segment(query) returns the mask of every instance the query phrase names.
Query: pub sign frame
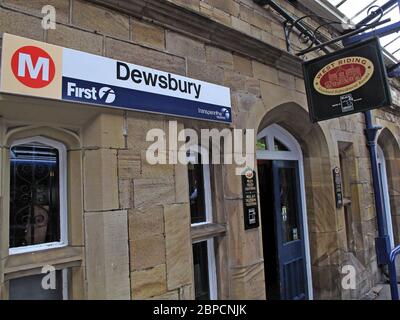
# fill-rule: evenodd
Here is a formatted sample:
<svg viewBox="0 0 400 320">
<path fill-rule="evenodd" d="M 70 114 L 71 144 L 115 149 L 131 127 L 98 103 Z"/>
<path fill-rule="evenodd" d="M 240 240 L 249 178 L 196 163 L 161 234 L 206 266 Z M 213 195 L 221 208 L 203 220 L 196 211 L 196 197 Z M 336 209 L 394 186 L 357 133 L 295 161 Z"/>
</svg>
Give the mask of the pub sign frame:
<svg viewBox="0 0 400 320">
<path fill-rule="evenodd" d="M 312 122 L 316 122 L 336 118 L 343 116 L 379 108 L 390 105 L 392 103 L 389 85 L 381 48 L 379 38 L 374 37 L 367 40 L 312 60 L 303 63 L 303 70 L 310 117 Z"/>
</svg>

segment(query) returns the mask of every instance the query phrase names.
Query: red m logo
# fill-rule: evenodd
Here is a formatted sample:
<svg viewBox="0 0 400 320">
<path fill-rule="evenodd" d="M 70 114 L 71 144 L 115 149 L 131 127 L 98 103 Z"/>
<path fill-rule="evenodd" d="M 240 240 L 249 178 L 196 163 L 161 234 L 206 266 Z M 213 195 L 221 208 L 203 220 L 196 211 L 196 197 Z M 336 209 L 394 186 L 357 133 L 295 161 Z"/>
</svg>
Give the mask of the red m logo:
<svg viewBox="0 0 400 320">
<path fill-rule="evenodd" d="M 55 65 L 53 60 L 47 52 L 40 48 L 33 46 L 26 46 L 17 50 L 14 54 L 11 61 L 11 65 L 14 76 L 23 84 L 31 88 L 43 88 L 50 84 L 54 78 L 55 74 Z"/>
</svg>

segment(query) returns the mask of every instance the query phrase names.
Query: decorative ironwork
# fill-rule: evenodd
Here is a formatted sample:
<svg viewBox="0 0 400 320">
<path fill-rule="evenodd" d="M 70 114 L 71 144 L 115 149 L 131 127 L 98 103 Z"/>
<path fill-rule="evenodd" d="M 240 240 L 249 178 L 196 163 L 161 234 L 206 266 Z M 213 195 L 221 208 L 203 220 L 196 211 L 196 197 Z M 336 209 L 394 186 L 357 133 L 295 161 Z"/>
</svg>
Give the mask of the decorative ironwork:
<svg viewBox="0 0 400 320">
<path fill-rule="evenodd" d="M 374 6 L 369 9 L 369 13 L 375 12 L 375 18 L 371 21 L 362 25 L 356 26 L 349 21 L 348 23 L 334 21 L 315 15 L 306 15 L 295 20 L 293 22 L 288 20 L 284 23 L 285 36 L 286 38 L 287 50 L 290 52 L 297 53 L 297 55 L 302 55 L 312 51 L 314 47 L 317 50 L 321 50 L 326 46 L 347 38 L 354 34 L 357 34 L 369 29 L 374 28 L 382 24 L 386 23 L 391 20 L 381 21 L 384 15 L 384 11 L 378 6 Z M 313 21 L 320 20 L 324 21 L 313 29 L 304 27 L 303 23 L 301 23 L 307 19 L 313 19 Z M 339 37 L 331 31 L 334 25 L 341 25 L 343 29 L 349 30 L 347 34 Z M 297 42 L 295 46 L 291 39 L 296 29 Z M 333 40 L 323 43 L 319 40 L 323 38 L 331 38 Z M 325 31 L 325 36 L 322 32 L 323 29 Z M 326 33 L 329 33 L 329 37 L 327 37 Z"/>
<path fill-rule="evenodd" d="M 58 189 L 58 161 L 40 160 L 30 159 L 26 156 L 16 156 L 11 159 L 10 174 L 10 247 L 18 247 L 39 244 L 49 242 L 59 241 L 60 234 L 59 230 Z M 14 147 L 13 150 L 15 152 L 18 147 Z"/>
<path fill-rule="evenodd" d="M 298 18 L 290 14 L 280 6 L 274 0 L 253 0 L 260 5 L 268 5 L 284 19 L 283 23 L 286 41 L 287 50 L 300 56 L 310 52 L 320 50 L 326 53 L 330 52 L 326 47 L 334 44 L 340 41 L 346 41 L 347 38 L 357 35 L 367 30 L 374 28 L 390 21 L 390 19 L 382 21 L 386 11 L 392 4 L 391 1 L 381 6 L 373 5 L 368 10 L 369 19 L 365 19 L 355 26 L 350 19 L 340 22 L 329 19 L 313 14 L 303 16 Z M 333 32 L 332 26 L 341 25 L 344 30 L 347 30 L 344 35 L 337 37 L 337 32 Z M 317 21 L 323 21 L 317 27 L 312 26 Z M 313 20 L 308 23 L 307 19 Z"/>
<path fill-rule="evenodd" d="M 374 5 L 370 7 L 367 12 L 367 16 L 373 15 L 373 18 L 366 24 L 362 24 L 365 25 L 372 24 L 372 23 L 380 21 L 383 17 L 385 13 L 384 9 L 381 7 L 377 5 Z"/>
<path fill-rule="evenodd" d="M 318 35 L 319 35 L 321 29 L 335 24 L 341 24 L 334 21 L 327 21 L 317 27 L 313 30 L 309 28 L 304 27 L 303 23 L 306 19 L 315 18 L 322 19 L 315 15 L 305 15 L 293 21 L 293 22 L 288 20 L 284 23 L 284 27 L 287 49 L 290 52 L 299 52 L 310 49 L 316 45 L 320 43 Z M 295 29 L 297 32 L 296 36 L 297 38 L 296 45 L 291 41 L 291 37 L 294 33 Z M 331 37 L 334 37 L 333 33 L 330 33 Z M 302 45 L 304 47 L 299 47 Z"/>
</svg>

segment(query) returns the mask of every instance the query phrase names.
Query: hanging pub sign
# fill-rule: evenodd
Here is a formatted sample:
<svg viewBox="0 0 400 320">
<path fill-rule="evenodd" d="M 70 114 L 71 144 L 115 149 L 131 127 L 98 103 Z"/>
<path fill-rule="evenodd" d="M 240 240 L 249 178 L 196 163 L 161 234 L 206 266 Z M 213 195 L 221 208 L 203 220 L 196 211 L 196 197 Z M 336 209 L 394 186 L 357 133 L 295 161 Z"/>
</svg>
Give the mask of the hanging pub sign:
<svg viewBox="0 0 400 320">
<path fill-rule="evenodd" d="M 251 229 L 259 227 L 258 204 L 257 190 L 257 186 L 256 173 L 252 170 L 247 170 L 246 174 L 242 175 L 243 202 L 244 216 L 244 220 L 245 230 Z"/>
<path fill-rule="evenodd" d="M 316 122 L 387 106 L 391 104 L 391 98 L 390 91 L 387 79 L 386 70 L 383 60 L 381 48 L 378 38 L 372 38 L 365 41 L 310 61 L 304 62 L 303 67 L 310 116 L 312 121 Z"/>
<path fill-rule="evenodd" d="M 163 114 L 231 124 L 232 120 L 230 92 L 229 88 L 175 74 L 104 57 L 8 34 L 3 34 L 1 57 L 0 92 L 21 95 L 52 99 L 97 106 Z"/>
</svg>

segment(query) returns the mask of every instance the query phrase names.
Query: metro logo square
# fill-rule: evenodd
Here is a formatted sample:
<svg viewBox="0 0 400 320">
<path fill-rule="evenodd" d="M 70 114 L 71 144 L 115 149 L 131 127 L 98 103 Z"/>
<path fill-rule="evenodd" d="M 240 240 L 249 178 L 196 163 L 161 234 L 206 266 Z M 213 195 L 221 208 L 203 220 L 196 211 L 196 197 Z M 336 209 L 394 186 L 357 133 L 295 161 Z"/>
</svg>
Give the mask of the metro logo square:
<svg viewBox="0 0 400 320">
<path fill-rule="evenodd" d="M 60 47 L 4 33 L 3 44 L 2 61 L 0 90 L 3 92 L 50 98 L 55 99 L 61 99 L 62 67 L 62 48 Z"/>
<path fill-rule="evenodd" d="M 12 70 L 14 75 L 20 82 L 29 87 L 34 88 L 42 88 L 47 86 L 53 81 L 55 74 L 55 65 L 53 60 L 47 52 L 38 47 L 32 46 L 24 46 L 16 51 L 13 56 L 11 62 Z"/>
</svg>

